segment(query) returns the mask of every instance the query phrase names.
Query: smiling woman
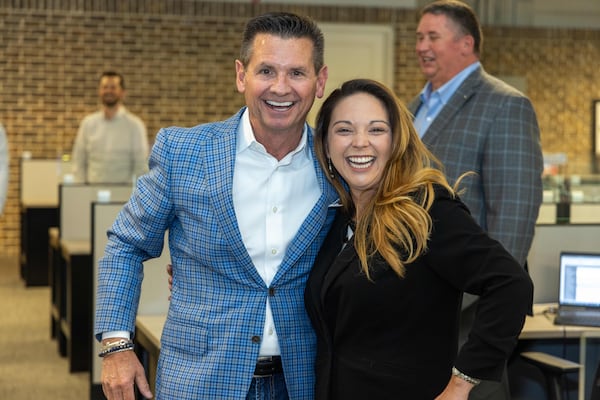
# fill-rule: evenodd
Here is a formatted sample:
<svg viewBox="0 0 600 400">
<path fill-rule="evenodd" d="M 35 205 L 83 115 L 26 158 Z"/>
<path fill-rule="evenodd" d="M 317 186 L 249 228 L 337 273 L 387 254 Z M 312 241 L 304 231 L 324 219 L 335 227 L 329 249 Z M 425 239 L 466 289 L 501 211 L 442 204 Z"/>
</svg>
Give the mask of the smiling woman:
<svg viewBox="0 0 600 400">
<path fill-rule="evenodd" d="M 355 79 L 344 83 L 325 100 L 317 118 L 315 133 L 315 150 L 321 166 L 338 192 L 342 205 L 312 268 L 305 292 L 305 305 L 318 338 L 316 369 L 316 399 L 410 398 L 414 400 L 466 399 L 471 389 L 482 379 L 499 379 L 521 329 L 532 298 L 532 284 L 526 273 L 498 242 L 490 238 L 476 223 L 448 183 L 433 157 L 420 140 L 412 124 L 411 115 L 389 88 L 373 80 Z M 459 352 L 457 348 L 459 313 L 463 291 L 479 295 L 481 313 L 477 315 L 474 327 L 476 332 Z M 440 339 L 440 328 L 446 333 Z"/>
<path fill-rule="evenodd" d="M 374 96 L 364 93 L 357 93 L 340 100 L 332 114 L 326 148 L 327 155 L 337 170 L 344 178 L 349 185 L 353 201 L 356 207 L 356 214 L 358 218 L 374 195 L 379 187 L 387 164 L 390 159 L 392 144 L 392 134 L 388 116 L 383 103 Z"/>
</svg>

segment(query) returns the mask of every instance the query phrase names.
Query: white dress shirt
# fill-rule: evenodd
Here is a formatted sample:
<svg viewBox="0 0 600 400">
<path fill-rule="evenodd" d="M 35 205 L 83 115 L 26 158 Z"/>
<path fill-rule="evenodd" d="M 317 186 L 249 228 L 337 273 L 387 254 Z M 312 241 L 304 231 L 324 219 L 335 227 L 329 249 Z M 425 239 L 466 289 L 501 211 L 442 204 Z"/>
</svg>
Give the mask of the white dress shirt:
<svg viewBox="0 0 600 400">
<path fill-rule="evenodd" d="M 256 141 L 246 109 L 243 115 L 237 139 L 237 149 L 233 180 L 233 201 L 238 223 L 245 246 L 259 274 L 268 288 L 278 270 L 290 243 L 321 194 L 319 188 L 311 152 L 307 145 L 307 127 L 305 126 L 299 146 L 280 161 L 268 154 L 262 144 Z M 271 309 L 267 298 L 265 323 L 260 350 L 260 356 L 280 355 L 280 351 Z"/>
</svg>

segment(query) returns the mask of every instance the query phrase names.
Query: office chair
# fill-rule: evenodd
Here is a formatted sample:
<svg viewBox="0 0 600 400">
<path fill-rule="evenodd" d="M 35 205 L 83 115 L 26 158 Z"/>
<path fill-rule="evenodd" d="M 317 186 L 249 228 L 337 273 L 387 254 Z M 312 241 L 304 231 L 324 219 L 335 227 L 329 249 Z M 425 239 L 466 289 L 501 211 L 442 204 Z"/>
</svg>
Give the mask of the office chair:
<svg viewBox="0 0 600 400">
<path fill-rule="evenodd" d="M 578 372 L 581 367 L 580 364 L 541 352 L 523 352 L 519 355 L 529 363 L 539 368 L 543 374 L 545 378 L 548 395 L 548 400 L 562 400 L 562 394 L 564 390 L 563 384 L 564 382 L 565 374 L 572 372 Z"/>
<path fill-rule="evenodd" d="M 595 376 L 593 380 L 591 392 L 590 400 L 600 400 L 600 360 L 597 366 Z"/>
<path fill-rule="evenodd" d="M 565 359 L 540 352 L 522 352 L 521 357 L 531 364 L 539 368 L 543 373 L 545 377 L 549 400 L 562 400 L 563 384 L 566 373 L 574 372 L 578 372 L 582 365 Z M 589 400 L 600 400 L 600 364 L 599 362 L 592 384 L 591 395 Z"/>
</svg>

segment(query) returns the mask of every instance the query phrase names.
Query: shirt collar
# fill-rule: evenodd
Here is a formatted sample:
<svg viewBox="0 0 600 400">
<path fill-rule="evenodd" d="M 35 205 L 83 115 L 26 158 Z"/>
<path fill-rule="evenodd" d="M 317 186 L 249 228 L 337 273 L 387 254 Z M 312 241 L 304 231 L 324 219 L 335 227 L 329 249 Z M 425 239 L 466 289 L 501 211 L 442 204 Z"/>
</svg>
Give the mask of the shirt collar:
<svg viewBox="0 0 600 400">
<path fill-rule="evenodd" d="M 237 142 L 236 155 L 247 150 L 252 150 L 267 155 L 266 150 L 263 145 L 256 140 L 250 121 L 247 107 L 243 112 L 237 134 Z M 285 156 L 279 163 L 288 163 L 297 156 L 308 159 L 312 159 L 307 144 L 308 126 L 305 122 L 301 139 L 296 149 Z"/>
<path fill-rule="evenodd" d="M 442 103 L 446 104 L 458 88 L 471 73 L 480 67 L 480 62 L 476 61 L 465 68 L 442 86 L 435 91 L 432 92 L 431 82 L 427 82 L 420 94 L 420 98 L 423 103 L 426 103 L 431 96 L 434 95 L 438 96 Z"/>
<path fill-rule="evenodd" d="M 120 104 L 116 112 L 112 118 L 110 119 L 113 120 L 122 117 L 126 112 L 126 108 L 121 104 Z M 106 119 L 105 109 L 102 109 L 102 114 L 105 119 Z"/>
</svg>

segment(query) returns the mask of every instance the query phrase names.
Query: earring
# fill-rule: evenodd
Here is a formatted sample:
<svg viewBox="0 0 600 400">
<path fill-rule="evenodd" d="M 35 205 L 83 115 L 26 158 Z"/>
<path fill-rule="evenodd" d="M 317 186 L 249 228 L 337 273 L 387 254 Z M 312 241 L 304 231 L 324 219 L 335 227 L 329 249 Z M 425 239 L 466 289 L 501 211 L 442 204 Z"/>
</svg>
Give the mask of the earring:
<svg viewBox="0 0 600 400">
<path fill-rule="evenodd" d="M 328 165 L 329 175 L 331 179 L 334 179 L 335 177 L 335 175 L 333 171 L 333 168 L 330 157 L 326 160 L 328 161 Z"/>
</svg>

